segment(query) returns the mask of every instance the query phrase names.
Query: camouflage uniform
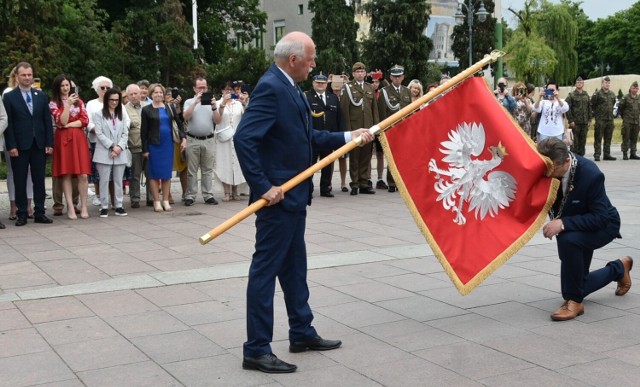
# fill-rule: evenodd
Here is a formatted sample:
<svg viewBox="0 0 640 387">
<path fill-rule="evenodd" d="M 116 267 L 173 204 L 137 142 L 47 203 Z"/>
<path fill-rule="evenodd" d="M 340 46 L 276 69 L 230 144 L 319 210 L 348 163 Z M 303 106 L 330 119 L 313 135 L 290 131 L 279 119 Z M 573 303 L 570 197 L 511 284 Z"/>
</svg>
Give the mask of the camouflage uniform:
<svg viewBox="0 0 640 387">
<path fill-rule="evenodd" d="M 640 99 L 637 94 L 634 96 L 630 93 L 625 95 L 619 104 L 618 111 L 623 120 L 622 135 L 622 143 L 621 147 L 623 154 L 623 159 L 628 160 L 627 153 L 630 149 L 631 159 L 640 159 L 636 152 L 636 148 L 640 124 Z"/>
<path fill-rule="evenodd" d="M 575 124 L 572 128 L 574 138 L 574 142 L 571 148 L 571 151 L 582 156 L 585 156 L 585 148 L 588 130 L 589 122 L 591 118 L 591 114 L 590 97 L 586 91 L 575 90 L 569 94 L 566 100 L 570 108 L 567 114 L 567 118 L 570 125 L 571 123 Z"/>
<path fill-rule="evenodd" d="M 616 100 L 615 94 L 610 89 L 606 92 L 600 89 L 591 97 L 591 105 L 594 113 L 595 123 L 594 148 L 594 160 L 599 161 L 602 150 L 604 160 L 616 160 L 610 154 L 610 146 L 614 127 L 613 116 L 613 110 Z M 604 136 L 604 145 L 600 147 Z"/>
</svg>

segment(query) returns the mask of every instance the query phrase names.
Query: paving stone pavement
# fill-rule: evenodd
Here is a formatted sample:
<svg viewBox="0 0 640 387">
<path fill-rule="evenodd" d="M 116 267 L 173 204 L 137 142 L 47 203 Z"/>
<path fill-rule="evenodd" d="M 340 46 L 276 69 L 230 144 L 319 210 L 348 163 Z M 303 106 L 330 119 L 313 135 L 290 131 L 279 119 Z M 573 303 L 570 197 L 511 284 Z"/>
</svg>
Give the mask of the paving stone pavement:
<svg viewBox="0 0 640 387">
<path fill-rule="evenodd" d="M 245 306 L 246 274 L 254 244 L 254 220 L 249 218 L 206 246 L 200 246 L 196 238 L 246 206 L 246 201 L 205 205 L 200 197 L 193 208 L 176 204 L 172 213 L 156 214 L 150 208 L 128 209 L 129 216 L 100 219 L 94 206 L 91 219 L 74 221 L 55 216 L 53 225 L 14 226 L 7 221 L 6 196 L 0 185 L 0 216 L 8 228 L 0 231 L 0 386 L 508 386 L 637 386 L 640 379 L 640 287 L 634 287 L 625 297 L 615 297 L 613 284 L 587 298 L 585 315 L 569 322 L 553 323 L 548 315 L 559 306 L 559 264 L 554 241 L 545 240 L 540 233 L 469 296 L 459 296 L 417 228 L 398 194 L 378 190 L 377 194 L 353 196 L 338 191 L 335 198 L 316 197 L 308 213 L 309 280 L 316 327 L 322 336 L 344 340 L 340 350 L 288 354 L 286 310 L 279 289 L 276 296 L 273 351 L 280 357 L 299 366 L 295 374 L 271 375 L 241 369 L 242 344 L 245 339 Z M 598 163 L 606 175 L 607 192 L 622 215 L 622 237 L 595 253 L 593 268 L 624 255 L 640 257 L 640 162 L 620 161 Z M 638 269 L 631 272 L 634 282 L 640 281 Z M 179 197 L 178 183 L 173 186 L 174 196 Z M 336 171 L 333 187 L 340 187 Z"/>
</svg>

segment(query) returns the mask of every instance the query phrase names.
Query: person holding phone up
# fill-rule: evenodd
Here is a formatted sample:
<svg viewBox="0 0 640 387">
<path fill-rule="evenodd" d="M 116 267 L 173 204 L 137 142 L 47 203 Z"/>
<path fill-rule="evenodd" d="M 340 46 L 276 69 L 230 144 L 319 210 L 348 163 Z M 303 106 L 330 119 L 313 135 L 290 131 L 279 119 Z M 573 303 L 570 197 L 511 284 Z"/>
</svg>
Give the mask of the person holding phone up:
<svg viewBox="0 0 640 387">
<path fill-rule="evenodd" d="M 540 122 L 537 131 L 537 143 L 549 137 L 555 137 L 568 143 L 571 140 L 569 131 L 565 137 L 564 123 L 564 119 L 563 115 L 568 112 L 569 106 L 565 100 L 559 98 L 558 93 L 558 87 L 556 81 L 549 81 L 544 89 L 540 92 L 538 100 L 534 106 L 534 111 L 540 115 Z"/>
<path fill-rule="evenodd" d="M 516 101 L 509 93 L 508 84 L 506 78 L 503 77 L 498 80 L 498 87 L 494 90 L 494 94 L 498 100 L 511 115 L 513 116 L 515 112 L 516 106 Z"/>
<path fill-rule="evenodd" d="M 514 117 L 522 129 L 531 137 L 531 115 L 533 106 L 531 101 L 527 95 L 527 88 L 523 82 L 517 82 L 512 89 L 512 95 L 516 102 L 516 108 L 514 111 Z"/>
</svg>

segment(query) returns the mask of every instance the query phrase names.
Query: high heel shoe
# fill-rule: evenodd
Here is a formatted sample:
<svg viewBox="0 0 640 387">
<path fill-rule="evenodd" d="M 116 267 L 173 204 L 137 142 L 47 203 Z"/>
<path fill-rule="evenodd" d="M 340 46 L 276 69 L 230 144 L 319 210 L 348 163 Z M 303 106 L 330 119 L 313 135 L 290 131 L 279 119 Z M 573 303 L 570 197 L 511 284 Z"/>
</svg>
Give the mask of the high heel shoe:
<svg viewBox="0 0 640 387">
<path fill-rule="evenodd" d="M 154 211 L 157 212 L 163 212 L 164 210 L 162 206 L 160 201 L 154 201 L 153 203 Z"/>
<path fill-rule="evenodd" d="M 164 211 L 171 212 L 169 211 L 173 211 L 172 207 L 170 206 L 170 202 L 168 201 L 163 201 L 162 204 L 163 209 L 164 207 Z"/>
</svg>

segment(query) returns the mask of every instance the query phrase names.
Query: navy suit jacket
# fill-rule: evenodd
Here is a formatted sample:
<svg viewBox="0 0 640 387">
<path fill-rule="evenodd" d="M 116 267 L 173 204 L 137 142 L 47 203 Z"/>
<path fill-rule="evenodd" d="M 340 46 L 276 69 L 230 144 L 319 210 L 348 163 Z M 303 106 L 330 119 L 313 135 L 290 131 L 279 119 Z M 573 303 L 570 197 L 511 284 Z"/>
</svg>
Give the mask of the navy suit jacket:
<svg viewBox="0 0 640 387">
<path fill-rule="evenodd" d="M 234 144 L 243 174 L 251 189 L 250 202 L 256 201 L 273 186 L 280 186 L 310 166 L 312 161 L 314 147 L 318 149 L 336 149 L 345 144 L 344 133 L 332 133 L 313 129 L 311 110 L 306 98 L 297 86 L 293 86 L 278 67 L 273 63 L 257 84 L 252 94 L 250 102 L 234 135 Z M 312 183 L 309 179 L 286 193 L 283 201 L 278 204 L 288 211 L 302 211 L 311 201 Z"/>
<path fill-rule="evenodd" d="M 605 192 L 605 177 L 594 162 L 578 155 L 572 154 L 577 160 L 575 176 L 573 180 L 573 188 L 569 193 L 564 208 L 560 217 L 566 230 L 577 231 L 591 231 L 604 230 L 614 238 L 620 238 L 620 217 L 618 211 L 611 203 Z M 553 207 L 558 208 L 560 200 L 560 194 Z"/>
<path fill-rule="evenodd" d="M 17 86 L 16 88 L 6 94 L 3 99 L 8 118 L 8 125 L 5 135 L 6 150 L 10 150 L 16 148 L 20 151 L 31 149 L 35 138 L 36 145 L 40 149 L 47 147 L 53 147 L 53 129 L 51 115 L 49 108 L 49 100 L 45 93 L 32 88 L 31 92 L 33 108 L 33 114 L 31 114 L 20 90 Z"/>
</svg>

